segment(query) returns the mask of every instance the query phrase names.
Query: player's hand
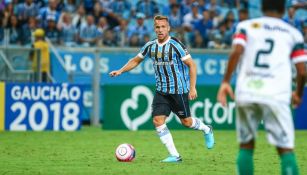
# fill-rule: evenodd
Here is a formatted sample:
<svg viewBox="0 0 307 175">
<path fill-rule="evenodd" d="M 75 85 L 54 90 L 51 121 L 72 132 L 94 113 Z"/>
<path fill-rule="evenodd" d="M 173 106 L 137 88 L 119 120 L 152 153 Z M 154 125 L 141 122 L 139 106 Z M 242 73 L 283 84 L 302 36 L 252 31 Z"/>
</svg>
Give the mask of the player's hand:
<svg viewBox="0 0 307 175">
<path fill-rule="evenodd" d="M 223 82 L 220 87 L 220 88 L 218 92 L 217 99 L 222 105 L 222 106 L 226 107 L 227 105 L 227 96 L 228 94 L 231 98 L 232 99 L 234 100 L 234 95 L 233 90 L 229 83 Z"/>
<path fill-rule="evenodd" d="M 109 73 L 109 76 L 114 77 L 121 75 L 122 72 L 118 70 L 114 71 L 113 71 Z"/>
<path fill-rule="evenodd" d="M 188 96 L 189 100 L 193 100 L 197 98 L 197 92 L 196 88 L 191 88 L 189 94 L 189 98 Z"/>
<path fill-rule="evenodd" d="M 294 108 L 296 108 L 300 105 L 302 101 L 301 97 L 299 97 L 299 96 L 295 91 L 293 92 L 292 93 L 292 104 Z"/>
</svg>

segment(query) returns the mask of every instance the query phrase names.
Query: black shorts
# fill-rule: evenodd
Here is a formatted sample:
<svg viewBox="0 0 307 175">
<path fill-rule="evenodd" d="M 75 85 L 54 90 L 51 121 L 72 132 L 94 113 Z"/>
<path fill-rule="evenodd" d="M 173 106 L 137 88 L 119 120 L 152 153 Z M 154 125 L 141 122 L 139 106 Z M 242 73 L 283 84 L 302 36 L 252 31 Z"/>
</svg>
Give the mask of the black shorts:
<svg viewBox="0 0 307 175">
<path fill-rule="evenodd" d="M 190 112 L 188 96 L 188 93 L 182 94 L 167 94 L 157 91 L 156 92 L 153 100 L 152 107 L 152 116 L 164 115 L 169 116 L 171 112 L 175 113 L 179 118 L 186 118 L 191 116 Z"/>
</svg>

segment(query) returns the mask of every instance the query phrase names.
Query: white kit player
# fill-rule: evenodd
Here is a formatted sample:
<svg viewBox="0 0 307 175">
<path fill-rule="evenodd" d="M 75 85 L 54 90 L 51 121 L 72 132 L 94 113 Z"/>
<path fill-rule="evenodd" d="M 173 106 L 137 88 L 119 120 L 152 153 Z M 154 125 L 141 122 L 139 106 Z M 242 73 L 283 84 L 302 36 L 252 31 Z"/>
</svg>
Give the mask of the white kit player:
<svg viewBox="0 0 307 175">
<path fill-rule="evenodd" d="M 293 104 L 297 106 L 301 103 L 306 76 L 305 69 L 305 63 L 307 59 L 306 51 L 304 49 L 304 42 L 302 34 L 295 28 L 280 19 L 284 12 L 285 0 L 262 0 L 262 9 L 265 16 L 259 18 L 247 20 L 238 24 L 233 41 L 233 48 L 229 58 L 227 70 L 217 96 L 219 102 L 226 106 L 228 94 L 236 101 L 236 126 L 238 138 L 240 145 L 237 161 L 238 174 L 253 174 L 253 153 L 258 125 L 263 119 L 268 141 L 276 147 L 280 157 L 282 174 L 292 173 L 293 174 L 298 174 L 298 170 L 293 149 L 294 149 L 294 127 L 290 107 L 291 92 Z M 236 83 L 236 90 L 234 96 L 232 88 L 229 83 L 232 74 L 236 68 L 237 64 L 239 68 Z M 297 85 L 296 89 L 292 94 L 292 64 L 295 65 L 297 72 L 296 81 Z"/>
</svg>

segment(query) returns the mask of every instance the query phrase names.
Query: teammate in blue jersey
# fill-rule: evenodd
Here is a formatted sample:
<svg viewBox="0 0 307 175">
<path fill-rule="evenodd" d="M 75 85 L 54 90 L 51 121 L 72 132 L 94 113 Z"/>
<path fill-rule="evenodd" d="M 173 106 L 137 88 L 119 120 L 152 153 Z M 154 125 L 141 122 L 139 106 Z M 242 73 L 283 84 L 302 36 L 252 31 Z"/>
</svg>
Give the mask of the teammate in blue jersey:
<svg viewBox="0 0 307 175">
<path fill-rule="evenodd" d="M 131 70 L 140 64 L 144 59 L 148 58 L 152 60 L 155 72 L 156 86 L 156 92 L 153 100 L 152 107 L 153 124 L 161 141 L 166 147 L 169 153 L 169 156 L 161 162 L 181 162 L 182 159 L 174 144 L 172 136 L 165 122 L 166 118 L 173 112 L 179 117 L 183 125 L 190 128 L 203 131 L 206 146 L 209 149 L 213 148 L 214 144 L 214 138 L 211 126 L 205 124 L 197 118 L 191 117 L 189 105 L 189 100 L 193 100 L 197 98 L 196 81 L 196 66 L 185 46 L 177 39 L 169 36 L 170 27 L 168 18 L 164 16 L 159 15 L 154 17 L 154 27 L 157 39 L 150 41 L 143 46 L 139 53 L 133 58 L 128 61 L 121 69 L 110 72 L 111 77 L 119 76 L 123 73 Z"/>
</svg>

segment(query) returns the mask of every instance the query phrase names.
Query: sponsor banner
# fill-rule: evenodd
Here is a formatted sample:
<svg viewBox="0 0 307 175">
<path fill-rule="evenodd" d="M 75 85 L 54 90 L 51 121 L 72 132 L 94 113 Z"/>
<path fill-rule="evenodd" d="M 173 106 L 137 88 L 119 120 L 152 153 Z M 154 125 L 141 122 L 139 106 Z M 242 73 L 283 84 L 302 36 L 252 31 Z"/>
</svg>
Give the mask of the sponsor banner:
<svg viewBox="0 0 307 175">
<path fill-rule="evenodd" d="M 103 129 L 127 129 L 132 130 L 149 129 L 153 129 L 151 110 L 151 106 L 154 95 L 154 86 L 132 85 L 105 85 L 105 97 L 104 101 L 106 106 L 104 110 L 104 122 Z M 234 129 L 234 119 L 235 105 L 233 101 L 228 102 L 228 108 L 221 107 L 221 104 L 216 102 L 216 97 L 218 86 L 198 86 L 198 97 L 196 100 L 190 101 L 191 115 L 200 119 L 207 124 L 211 124 L 216 129 Z M 176 129 L 183 129 L 177 116 L 172 114 L 168 117 L 167 121 L 169 128 Z"/>
<path fill-rule="evenodd" d="M 59 50 L 60 55 L 63 57 L 65 66 L 68 70 L 74 72 L 79 73 L 78 76 L 73 77 L 74 82 L 79 83 L 92 83 L 92 75 L 94 68 L 94 64 L 99 64 L 101 75 L 101 84 L 140 84 L 138 83 L 147 84 L 154 84 L 155 81 L 154 76 L 154 69 L 152 65 L 152 61 L 150 59 L 146 59 L 137 67 L 129 72 L 125 73 L 117 78 L 110 78 L 108 74 L 110 71 L 119 69 L 132 57 L 136 56 L 137 52 L 104 52 L 100 54 L 100 59 L 99 63 L 95 63 L 94 60 L 95 54 L 78 51 L 70 52 L 72 51 Z M 212 85 L 216 85 L 220 83 L 222 79 L 227 63 L 228 58 L 227 54 L 223 53 L 199 53 L 193 54 L 192 52 L 192 56 L 197 66 L 197 83 L 201 85 L 204 84 Z M 52 73 L 55 78 L 58 82 L 67 82 L 68 78 L 67 74 L 62 67 L 54 57 L 52 54 Z"/>
<path fill-rule="evenodd" d="M 23 83 L 17 84 L 13 83 L 11 84 L 6 84 L 5 89 L 6 93 L 5 94 L 5 130 L 16 131 L 24 131 L 31 130 L 36 131 L 49 130 L 60 131 L 58 130 L 72 131 L 80 129 L 81 125 L 80 119 L 82 111 L 82 101 L 83 93 L 82 86 L 69 84 L 45 84 L 47 83 L 35 84 Z"/>
<path fill-rule="evenodd" d="M 5 108 L 5 83 L 1 82 L 0 83 L 0 131 L 3 131 L 4 129 L 4 124 Z"/>
<path fill-rule="evenodd" d="M 307 87 L 305 87 L 304 91 L 304 95 L 302 103 L 298 108 L 294 110 L 295 118 L 294 117 L 295 123 L 295 128 L 298 129 L 307 129 Z"/>
</svg>

